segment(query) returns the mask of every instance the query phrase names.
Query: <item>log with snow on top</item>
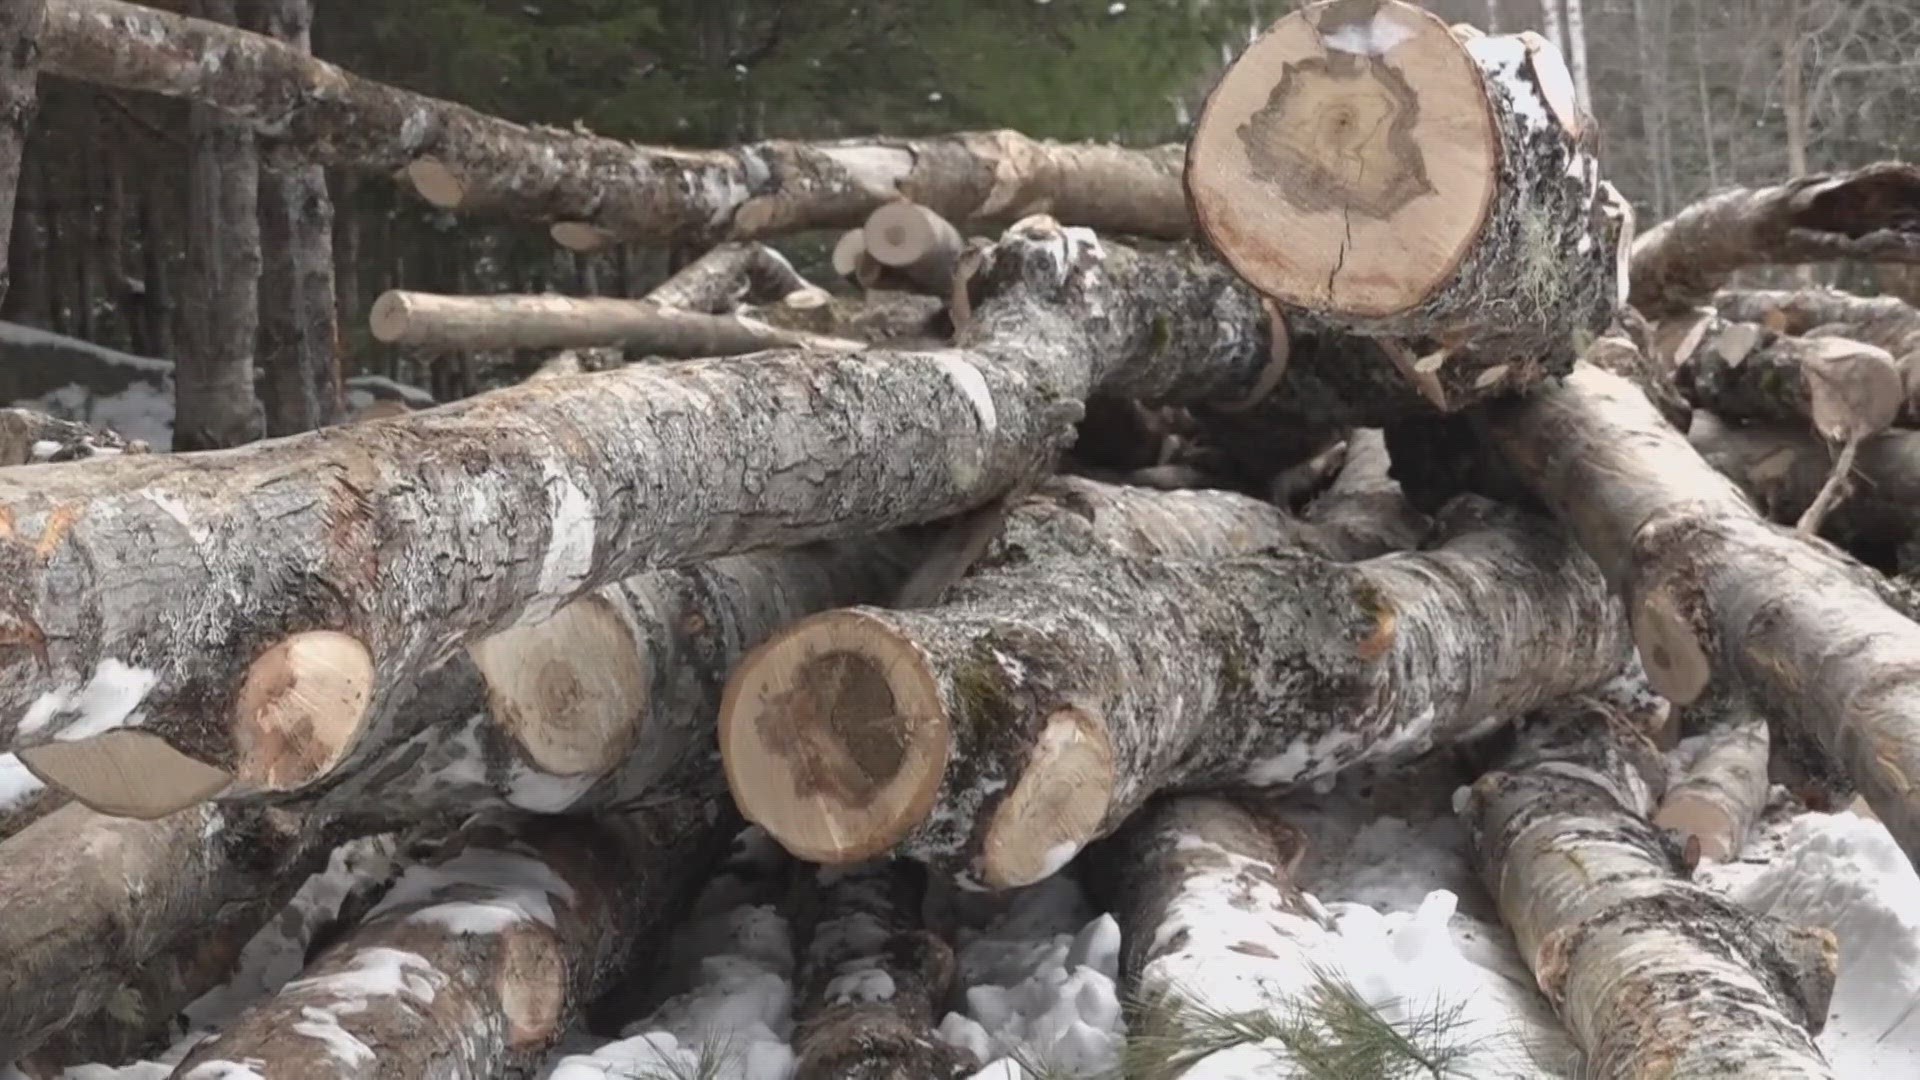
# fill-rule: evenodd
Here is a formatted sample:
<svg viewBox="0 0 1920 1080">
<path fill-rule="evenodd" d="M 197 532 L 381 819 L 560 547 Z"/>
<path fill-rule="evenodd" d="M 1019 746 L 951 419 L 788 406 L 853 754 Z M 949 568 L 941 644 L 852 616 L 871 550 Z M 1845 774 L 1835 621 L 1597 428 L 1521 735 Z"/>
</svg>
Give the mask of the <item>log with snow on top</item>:
<svg viewBox="0 0 1920 1080">
<path fill-rule="evenodd" d="M 1167 531 L 1122 512 L 1009 521 L 1005 545 L 934 609 L 852 608 L 802 619 L 747 656 L 730 679 L 719 722 L 729 784 L 743 812 L 805 860 L 838 864 L 889 850 L 926 862 L 970 888 L 1008 889 L 1046 878 L 1159 790 L 1290 789 L 1365 761 L 1389 761 L 1488 733 L 1519 713 L 1607 679 L 1627 657 L 1627 633 L 1605 581 L 1589 559 L 1548 524 L 1493 507 L 1437 550 L 1344 563 L 1194 520 Z"/>
<path fill-rule="evenodd" d="M 1878 575 L 1819 540 L 1804 538 L 1764 520 L 1734 483 L 1703 460 L 1630 382 L 1612 373 L 1581 364 L 1563 383 L 1493 409 L 1486 419 L 1491 442 L 1514 472 L 1570 527 L 1626 601 L 1635 641 L 1653 687 L 1676 704 L 1690 705 L 1715 685 L 1743 689 L 1769 721 L 1816 744 L 1848 774 L 1912 859 L 1920 855 L 1920 685 L 1920 626 L 1882 602 Z"/>
<path fill-rule="evenodd" d="M 687 799 L 598 818 L 475 819 L 433 863 L 410 867 L 359 924 L 343 932 L 273 997 L 251 1007 L 222 1031 L 198 1044 L 172 1073 L 181 1080 L 231 1074 L 240 1068 L 280 1080 L 496 1075 L 539 1065 L 584 1003 L 626 967 L 631 949 L 678 918 L 727 847 L 731 815 L 710 800 Z"/>
<path fill-rule="evenodd" d="M 1823 1026 L 1836 975 L 1837 944 L 1830 930 L 1795 926 L 1749 911 L 1686 879 L 1675 851 L 1649 822 L 1666 781 L 1664 760 L 1630 717 L 1590 701 L 1562 703 L 1524 729 L 1517 750 L 1470 788 L 1461 809 L 1483 877 L 1539 985 L 1585 1052 L 1583 1075 L 1605 1080 L 1717 1075 L 1824 1080 L 1835 1075 L 1812 1040 Z"/>
<path fill-rule="evenodd" d="M 973 283 L 982 300 L 949 349 L 771 353 L 540 380 L 419 412 L 206 454 L 128 457 L 0 471 L 0 747 L 14 750 L 35 773 L 112 812 L 158 816 L 207 798 L 270 799 L 356 767 L 403 730 L 404 691 L 458 648 L 640 571 L 938 520 L 987 504 L 1050 464 L 1095 387 L 1150 400 L 1239 399 L 1272 361 L 1268 317 L 1223 269 L 1181 257 L 1139 254 L 1039 217 L 1009 231 Z"/>
<path fill-rule="evenodd" d="M 456 296 L 394 290 L 381 295 L 368 314 L 372 336 L 385 343 L 455 351 L 616 347 L 672 358 L 722 357 L 779 349 L 857 351 L 865 347 L 862 342 L 786 330 L 735 314 L 718 315 L 666 306 L 654 301 L 544 294 L 520 295 Z"/>
<path fill-rule="evenodd" d="M 970 229 L 1002 225 L 1044 209 L 1069 224 L 1170 239 L 1188 234 L 1191 222 L 1179 183 L 1179 147 L 1143 149 L 1034 140 L 1010 131 L 971 132 L 915 139 L 873 137 L 814 143 L 776 140 L 725 150 L 652 148 L 572 130 L 515 124 L 459 105 L 371 82 L 265 36 L 116 0 L 49 0 L 41 40 L 41 70 L 80 81 L 190 100 L 242 118 L 267 142 L 320 164 L 392 175 L 399 171 L 422 197 L 440 208 L 567 225 L 561 237 L 578 248 L 620 240 L 741 239 L 861 224 L 875 208 L 907 197 Z"/>
<path fill-rule="evenodd" d="M 1886 161 L 1852 171 L 1805 175 L 1774 186 L 1729 189 L 1692 204 L 1634 241 L 1631 262 L 1631 304 L 1649 318 L 1660 319 L 1707 304 L 1738 270 L 1749 267 L 1850 261 L 1920 263 L 1920 225 L 1916 225 L 1915 209 L 1920 206 L 1920 166 Z"/>
<path fill-rule="evenodd" d="M 1446 411 L 1568 371 L 1586 338 L 1602 331 L 1625 295 L 1625 250 L 1633 234 L 1632 210 L 1600 177 L 1591 120 L 1575 105 L 1573 82 L 1557 49 L 1536 35 L 1456 37 L 1441 19 L 1403 0 L 1322 0 L 1281 18 L 1245 51 L 1215 86 L 1196 124 L 1184 175 L 1200 233 L 1252 286 L 1290 311 L 1308 312 L 1347 332 L 1378 338 L 1400 358 L 1404 378 Z"/>
<path fill-rule="evenodd" d="M 942 1013 L 956 974 L 956 960 L 950 945 L 922 925 L 921 910 L 927 875 L 912 863 L 878 860 L 855 868 L 823 867 L 809 872 L 801 909 L 810 912 L 803 929 L 807 939 L 797 975 L 794 1080 L 948 1080 L 973 1074 L 981 1065 L 968 1051 L 949 1045 L 934 1032 L 935 1017 Z"/>
</svg>

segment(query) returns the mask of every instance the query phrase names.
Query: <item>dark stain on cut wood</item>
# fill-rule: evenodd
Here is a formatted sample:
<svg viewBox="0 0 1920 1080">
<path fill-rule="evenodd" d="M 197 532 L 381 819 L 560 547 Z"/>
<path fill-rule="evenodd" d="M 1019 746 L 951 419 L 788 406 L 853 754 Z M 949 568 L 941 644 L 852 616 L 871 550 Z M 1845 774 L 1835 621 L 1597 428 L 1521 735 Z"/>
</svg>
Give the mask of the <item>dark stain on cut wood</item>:
<svg viewBox="0 0 1920 1080">
<path fill-rule="evenodd" d="M 797 785 L 802 793 L 824 792 L 852 807 L 864 807 L 899 772 L 905 756 L 910 728 L 896 720 L 897 701 L 882 671 L 864 656 L 846 652 L 830 652 L 801 667 L 794 687 L 778 696 L 756 721 L 769 748 L 791 760 Z"/>
</svg>

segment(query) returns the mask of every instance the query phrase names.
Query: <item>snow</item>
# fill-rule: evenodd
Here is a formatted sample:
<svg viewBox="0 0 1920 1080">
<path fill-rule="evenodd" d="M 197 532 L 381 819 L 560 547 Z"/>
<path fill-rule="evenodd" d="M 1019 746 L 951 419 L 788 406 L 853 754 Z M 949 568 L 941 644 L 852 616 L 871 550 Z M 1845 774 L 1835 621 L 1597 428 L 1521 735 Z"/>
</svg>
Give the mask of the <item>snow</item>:
<svg viewBox="0 0 1920 1080">
<path fill-rule="evenodd" d="M 1531 56 L 1526 42 L 1517 36 L 1500 35 L 1477 38 L 1465 43 L 1467 49 L 1495 84 L 1502 88 L 1517 117 L 1531 130 L 1554 125 L 1549 106 L 1539 85 L 1529 70 L 1539 71 L 1542 65 L 1530 65 Z M 1572 100 L 1572 88 L 1569 76 L 1566 100 Z"/>
<path fill-rule="evenodd" d="M 938 364 L 967 399 L 974 411 L 983 435 L 990 435 L 997 431 L 997 412 L 992 394 L 980 370 L 966 360 L 947 353 L 939 353 L 935 358 Z"/>
<path fill-rule="evenodd" d="M 44 784 L 28 770 L 14 754 L 0 754 L 0 814 L 8 813 L 24 805 L 44 788 Z"/>
<path fill-rule="evenodd" d="M 550 927 L 555 926 L 552 897 L 570 903 L 574 898 L 573 889 L 542 861 L 514 852 L 470 845 L 442 864 L 411 866 L 368 916 L 370 920 L 404 906 L 426 904 L 405 917 L 407 922 L 435 924 L 456 933 L 475 934 L 496 933 L 519 922 L 532 921 Z M 479 891 L 478 898 L 435 902 L 437 898 L 454 889 Z"/>
<path fill-rule="evenodd" d="M 17 323 L 0 321 L 0 345 L 31 348 L 35 347 L 82 351 L 99 362 L 131 368 L 147 374 L 170 377 L 175 366 L 169 361 L 139 356 L 118 351 L 80 339 Z"/>
<path fill-rule="evenodd" d="M 552 616 L 564 602 L 574 594 L 593 569 L 597 510 L 593 498 L 566 474 L 564 460 L 542 457 L 541 462 L 550 503 L 551 528 L 542 561 L 535 598 L 523 617 L 526 621 L 537 622 Z"/>
<path fill-rule="evenodd" d="M 109 657 L 101 661 L 84 688 L 69 684 L 41 694 L 28 709 L 16 729 L 21 736 L 36 736 L 58 716 L 69 714 L 71 718 L 54 732 L 54 738 L 63 741 L 83 739 L 139 721 L 134 711 L 159 679 L 157 673 L 147 669 L 133 667 L 117 659 Z"/>
<path fill-rule="evenodd" d="M 59 418 L 87 422 L 113 430 L 126 438 L 146 441 L 155 452 L 171 450 L 174 409 L 170 386 L 135 380 L 116 393 L 101 395 L 80 384 L 70 384 L 37 397 L 20 399 L 12 403 L 15 407 L 33 409 Z"/>
<path fill-rule="evenodd" d="M 594 786 L 598 778 L 591 775 L 565 776 L 546 773 L 531 768 L 516 759 L 510 764 L 505 798 L 508 803 L 518 808 L 538 813 L 558 813 L 573 805 Z"/>
</svg>

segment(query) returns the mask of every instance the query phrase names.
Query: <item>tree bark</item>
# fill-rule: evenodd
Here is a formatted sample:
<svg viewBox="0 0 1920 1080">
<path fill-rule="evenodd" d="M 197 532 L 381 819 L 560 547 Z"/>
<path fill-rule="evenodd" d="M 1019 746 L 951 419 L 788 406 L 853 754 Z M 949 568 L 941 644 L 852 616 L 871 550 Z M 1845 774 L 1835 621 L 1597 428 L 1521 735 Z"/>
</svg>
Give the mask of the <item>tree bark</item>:
<svg viewBox="0 0 1920 1080">
<path fill-rule="evenodd" d="M 172 448 L 183 451 L 230 447 L 253 441 L 264 434 L 264 419 L 254 386 L 261 248 L 257 212 L 258 158 L 250 128 L 204 104 L 191 107 L 188 182 L 187 286 L 182 315 L 182 342 L 174 373 L 176 404 Z M 234 0 L 194 0 L 194 10 L 209 19 L 233 23 L 236 7 Z"/>
<path fill-rule="evenodd" d="M 1632 385 L 1610 373 L 1582 365 L 1562 385 L 1536 394 L 1489 418 L 1492 442 L 1538 495 L 1565 520 L 1626 600 L 1639 652 L 1654 687 L 1677 704 L 1691 704 L 1713 684 L 1743 688 L 1772 722 L 1817 742 L 1859 785 L 1871 806 L 1912 858 L 1920 858 L 1920 792 L 1909 779 L 1920 774 L 1920 627 L 1886 606 L 1877 595 L 1876 575 L 1822 542 L 1804 540 L 1764 521 L 1734 485 L 1700 458 Z"/>
<path fill-rule="evenodd" d="M 455 351 L 621 347 L 672 358 L 722 357 L 779 349 L 855 351 L 865 346 L 861 342 L 784 330 L 742 316 L 717 315 L 665 306 L 653 301 L 547 295 L 451 296 L 390 290 L 371 308 L 370 323 L 374 338 L 385 343 Z"/>
<path fill-rule="evenodd" d="M 45 0 L 0 0 L 0 300 L 4 299 L 11 279 L 9 251 L 15 204 L 27 134 L 38 107 L 37 74 Z"/>
<path fill-rule="evenodd" d="M 1507 391 L 1570 369 L 1586 337 L 1603 331 L 1624 296 L 1623 246 L 1631 241 L 1631 210 L 1600 177 L 1586 120 L 1560 52 L 1536 36 L 1456 38 L 1441 19 L 1401 0 L 1326 0 L 1284 17 L 1241 55 L 1215 88 L 1195 127 L 1185 177 L 1200 232 L 1249 283 L 1290 310 L 1311 312 L 1345 331 L 1391 340 L 1406 355 L 1409 381 L 1438 380 L 1447 391 L 1437 407 L 1458 410 L 1489 390 Z"/>
<path fill-rule="evenodd" d="M 1522 744 L 1499 769 L 1476 782 L 1463 810 L 1480 870 L 1539 985 L 1587 1054 L 1583 1075 L 1604 1079 L 1719 1075 L 1825 1079 L 1834 1075 L 1812 1041 L 1825 1022 L 1838 962 L 1836 941 L 1829 930 L 1797 927 L 1746 910 L 1684 878 L 1673 852 L 1647 820 L 1666 781 L 1659 753 L 1620 713 L 1593 703 L 1568 703 L 1522 735 Z"/>
<path fill-rule="evenodd" d="M 1892 354 L 1875 346 L 1836 337 L 1798 337 L 1777 333 L 1758 324 L 1708 318 L 1694 347 L 1677 357 L 1676 383 L 1695 405 L 1727 418 L 1805 421 L 1821 438 L 1838 443 L 1878 433 L 1893 424 L 1906 397 L 1901 374 Z"/>
<path fill-rule="evenodd" d="M 744 302 L 778 302 L 797 292 L 819 291 L 795 270 L 784 256 L 764 244 L 748 242 L 719 244 L 647 294 L 647 299 L 660 306 L 704 313 L 726 313 Z"/>
<path fill-rule="evenodd" d="M 794 1080 L 945 1080 L 970 1075 L 981 1066 L 969 1052 L 949 1045 L 934 1033 L 935 1017 L 942 1013 L 958 968 L 949 944 L 922 926 L 921 907 L 926 875 L 914 864 L 878 861 L 856 869 L 822 868 L 811 875 L 812 889 L 805 903 L 815 909 L 797 979 Z"/>
<path fill-rule="evenodd" d="M 747 656 L 730 680 L 719 718 L 729 783 L 743 811 L 804 860 L 839 864 L 891 850 L 949 873 L 966 888 L 1008 889 L 1046 878 L 1159 790 L 1288 790 L 1363 761 L 1391 762 L 1438 745 L 1482 736 L 1523 711 L 1608 678 L 1624 661 L 1628 636 L 1604 580 L 1586 556 L 1547 529 L 1516 517 L 1459 536 L 1438 550 L 1345 564 L 1303 553 L 1253 554 L 1273 546 L 1250 534 L 1212 536 L 1182 553 L 1144 519 L 1100 525 L 1099 508 L 1081 529 L 1008 526 L 1008 544 L 937 609 L 850 608 L 801 620 Z"/>
<path fill-rule="evenodd" d="M 642 147 L 574 131 L 514 124 L 463 107 L 370 82 L 269 39 L 115 0 L 49 0 L 44 67 L 65 77 L 192 100 L 228 111 L 268 138 L 300 148 L 316 163 L 393 175 L 403 169 L 418 193 L 438 206 L 541 222 L 585 223 L 609 238 L 635 241 L 743 239 L 816 229 L 856 227 L 878 206 L 906 197 L 973 231 L 1044 210 L 1069 223 L 1146 236 L 1180 237 L 1191 230 L 1179 183 L 1177 145 L 1142 151 L 1104 145 L 1043 142 L 1002 130 L 920 139 L 863 138 L 821 143 L 769 141 L 729 150 L 684 150 Z"/>
<path fill-rule="evenodd" d="M 1127 251 L 1038 218 L 1010 231 L 975 284 L 984 298 L 950 349 L 768 354 L 750 360 L 693 362 L 534 382 L 403 417 L 338 427 L 215 455 L 128 457 L 0 472 L 0 744 L 40 774 L 116 813 L 163 814 L 210 796 L 265 800 L 354 768 L 399 731 L 400 692 L 458 647 L 641 571 L 941 519 L 987 504 L 1050 463 L 1085 397 L 1097 387 L 1149 400 L 1241 399 L 1271 362 L 1267 317 L 1223 269 Z"/>
<path fill-rule="evenodd" d="M 339 351 L 333 247 L 333 204 L 327 189 L 324 166 L 281 153 L 266 157 L 259 170 L 259 218 L 263 251 L 259 335 L 267 434 L 275 436 L 289 435 L 339 422 L 345 412 Z M 268 0 L 248 11 L 248 28 L 277 39 L 298 52 L 311 53 L 312 0 Z"/>
<path fill-rule="evenodd" d="M 730 815 L 704 799 L 598 819 L 541 818 L 471 824 L 437 863 L 410 868 L 365 919 L 309 963 L 301 976 L 193 1049 L 171 1075 L 182 1080 L 245 1069 L 280 1080 L 496 1076 L 536 1066 L 564 1032 L 578 1008 L 624 967 L 631 948 L 677 918 L 726 849 Z"/>
<path fill-rule="evenodd" d="M 1899 298 L 1887 296 L 1865 298 L 1834 290 L 1765 291 L 1720 291 L 1711 302 L 1722 318 L 1760 323 L 1782 333 L 1819 336 L 1841 336 L 1887 350 L 1896 360 L 1903 378 L 1902 424 L 1920 424 L 1920 309 Z"/>
<path fill-rule="evenodd" d="M 1807 175 L 1770 187 L 1733 189 L 1712 196 L 1685 209 L 1635 240 L 1631 262 L 1631 304 L 1653 320 L 1709 304 L 1737 270 L 1750 266 L 1848 261 L 1920 263 L 1920 234 L 1909 209 L 1920 196 L 1920 167 L 1887 161 L 1850 172 Z"/>
<path fill-rule="evenodd" d="M 71 803 L 43 817 L 0 846 L 0 1061 L 25 1056 L 50 1036 L 100 1008 L 155 959 L 244 907 L 264 922 L 325 859 L 335 840 L 321 825 L 272 810 L 197 807 L 154 822 L 108 817 Z"/>
</svg>

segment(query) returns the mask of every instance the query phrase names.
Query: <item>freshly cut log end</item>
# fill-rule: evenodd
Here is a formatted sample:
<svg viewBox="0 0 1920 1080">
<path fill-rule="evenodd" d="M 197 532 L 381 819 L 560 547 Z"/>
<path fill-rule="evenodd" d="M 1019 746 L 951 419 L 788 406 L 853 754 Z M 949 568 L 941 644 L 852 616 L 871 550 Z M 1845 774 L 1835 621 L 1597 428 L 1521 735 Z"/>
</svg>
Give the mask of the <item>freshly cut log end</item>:
<svg viewBox="0 0 1920 1080">
<path fill-rule="evenodd" d="M 868 257 L 865 234 L 863 228 L 854 228 L 843 233 L 832 249 L 830 262 L 834 270 L 841 278 L 853 280 L 859 271 L 862 263 Z"/>
<path fill-rule="evenodd" d="M 590 223 L 575 221 L 561 221 L 553 224 L 549 231 L 551 238 L 560 246 L 574 252 L 586 254 L 603 250 L 614 245 L 618 240 L 614 235 Z"/>
<path fill-rule="evenodd" d="M 861 861 L 889 850 L 931 811 L 950 753 L 947 716 L 934 675 L 914 643 L 856 609 L 821 613 L 787 628 L 743 659 L 724 696 L 720 716 L 720 741 L 729 784 L 744 817 L 772 831 L 789 851 L 808 861 L 831 864 Z"/>
<path fill-rule="evenodd" d="M 1652 821 L 1655 826 L 1681 836 L 1688 869 L 1702 861 L 1724 862 L 1738 855 L 1768 799 L 1769 729 L 1739 693 L 1720 694 L 1702 708 L 1687 710 L 1689 726 L 1705 726 L 1683 774 L 1669 787 Z"/>
<path fill-rule="evenodd" d="M 427 156 L 411 162 L 404 168 L 404 175 L 419 195 L 430 204 L 445 209 L 457 209 L 465 199 L 467 187 L 449 165 Z"/>
<path fill-rule="evenodd" d="M 1113 749 L 1106 725 L 1080 707 L 1068 707 L 1055 711 L 1045 722 L 1029 764 L 1010 794 L 994 810 L 982 848 L 981 877 L 988 889 L 1010 889 L 1032 884 L 1053 875 L 1098 835 L 1110 807 L 1116 781 Z"/>
<path fill-rule="evenodd" d="M 15 750 L 20 762 L 42 781 L 69 794 L 82 805 L 101 814 L 145 820 L 156 820 L 204 801 L 228 788 L 234 778 L 225 771 L 187 756 L 157 736 L 139 730 L 121 729 L 74 741 L 49 743 Z"/>
<path fill-rule="evenodd" d="M 524 750 L 529 760 L 544 772 L 556 776 L 600 775 L 612 770 L 628 756 L 638 738 L 641 720 L 648 710 L 649 677 L 632 627 L 603 595 L 591 595 L 567 606 L 547 620 L 516 625 L 476 643 L 468 650 L 485 682 L 492 720 Z"/>
<path fill-rule="evenodd" d="M 965 247 L 965 240 L 951 224 L 930 209 L 908 201 L 899 201 L 879 207 L 867 220 L 862 231 L 865 253 L 879 264 L 898 270 L 918 286 L 940 292 L 951 289 L 956 264 Z"/>
<path fill-rule="evenodd" d="M 1578 112 L 1567 103 L 1564 67 L 1552 46 L 1515 37 L 1456 38 L 1440 19 L 1403 0 L 1324 0 L 1277 21 L 1227 72 L 1208 99 L 1189 147 L 1185 181 L 1200 231 L 1238 273 L 1263 294 L 1364 335 L 1437 342 L 1423 350 L 1473 348 L 1488 368 L 1523 358 L 1563 372 L 1574 360 L 1577 334 L 1603 330 L 1617 302 L 1618 225 L 1605 214 L 1597 163 L 1582 140 Z"/>
<path fill-rule="evenodd" d="M 373 660 L 365 645 L 350 635 L 332 631 L 311 631 L 293 635 L 273 646 L 251 664 L 235 702 L 234 738 L 238 756 L 236 783 L 252 791 L 289 791 L 323 776 L 341 762 L 351 750 L 369 711 L 375 679 Z"/>
</svg>

